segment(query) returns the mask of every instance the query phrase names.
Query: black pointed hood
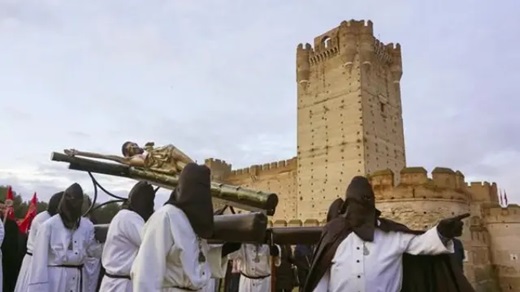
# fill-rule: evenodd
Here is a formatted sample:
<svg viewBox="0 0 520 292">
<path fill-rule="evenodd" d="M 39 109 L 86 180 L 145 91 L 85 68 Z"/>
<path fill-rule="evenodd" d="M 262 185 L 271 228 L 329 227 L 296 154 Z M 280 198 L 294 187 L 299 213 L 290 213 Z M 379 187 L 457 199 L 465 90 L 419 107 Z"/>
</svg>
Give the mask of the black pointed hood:
<svg viewBox="0 0 520 292">
<path fill-rule="evenodd" d="M 213 207 L 211 193 L 210 169 L 204 165 L 198 165 L 194 163 L 189 163 L 184 168 L 179 177 L 179 183 L 177 189 L 172 192 L 167 204 L 171 204 L 182 210 L 186 215 L 195 233 L 202 238 L 208 239 L 212 237 L 214 228 Z"/>
<path fill-rule="evenodd" d="M 80 184 L 74 183 L 65 190 L 61 199 L 58 209 L 58 213 L 62 220 L 64 225 L 69 229 L 74 229 L 78 227 L 80 219 L 82 215 L 82 207 L 84 198 L 84 194 Z"/>
<path fill-rule="evenodd" d="M 375 196 L 371 185 L 367 178 L 360 176 L 356 176 L 352 180 L 347 189 L 346 193 L 345 206 L 343 215 L 352 227 L 354 232 L 362 239 L 365 241 L 373 241 L 377 218 L 379 217 L 380 213 L 375 206 Z"/>
<path fill-rule="evenodd" d="M 141 216 L 146 222 L 154 211 L 154 206 L 155 192 L 152 185 L 146 182 L 142 181 L 135 184 L 130 191 L 128 196 L 128 200 L 124 207 L 128 209 L 135 212 Z"/>
<path fill-rule="evenodd" d="M 48 203 L 47 211 L 50 215 L 51 217 L 57 214 L 59 205 L 60 202 L 64 193 L 63 191 L 55 194 L 51 197 Z"/>
</svg>

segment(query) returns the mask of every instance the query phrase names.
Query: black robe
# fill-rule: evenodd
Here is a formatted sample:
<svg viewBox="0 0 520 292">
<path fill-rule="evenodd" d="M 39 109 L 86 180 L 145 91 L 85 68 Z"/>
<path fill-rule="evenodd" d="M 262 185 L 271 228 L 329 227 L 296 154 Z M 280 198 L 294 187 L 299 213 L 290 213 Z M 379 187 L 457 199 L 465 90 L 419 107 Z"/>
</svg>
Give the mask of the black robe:
<svg viewBox="0 0 520 292">
<path fill-rule="evenodd" d="M 5 232 L 4 240 L 1 246 L 2 254 L 3 278 L 3 292 L 10 292 L 14 291 L 23 258 L 22 251 L 22 235 L 15 220 L 7 219 L 4 226 Z"/>
<path fill-rule="evenodd" d="M 297 286 L 297 281 L 295 271 L 292 267 L 293 261 L 291 246 L 283 245 L 281 247 L 281 252 L 280 256 L 281 260 L 281 265 L 275 268 L 276 278 L 275 285 L 276 291 L 285 290 L 290 291 Z"/>
<path fill-rule="evenodd" d="M 429 255 L 415 255 L 403 254 L 403 267 L 402 292 L 474 292 L 474 290 L 456 262 L 456 257 L 452 254 L 446 254 L 433 256 Z M 339 245 L 352 231 L 344 217 L 338 217 L 328 222 L 323 231 L 314 253 L 312 265 L 309 272 L 304 289 L 305 292 L 312 292 L 330 266 L 333 258 Z M 385 232 L 394 231 L 415 234 L 421 234 L 425 232 L 421 231 L 415 231 L 408 228 L 404 225 L 383 218 L 379 218 L 380 223 L 378 228 Z"/>
</svg>

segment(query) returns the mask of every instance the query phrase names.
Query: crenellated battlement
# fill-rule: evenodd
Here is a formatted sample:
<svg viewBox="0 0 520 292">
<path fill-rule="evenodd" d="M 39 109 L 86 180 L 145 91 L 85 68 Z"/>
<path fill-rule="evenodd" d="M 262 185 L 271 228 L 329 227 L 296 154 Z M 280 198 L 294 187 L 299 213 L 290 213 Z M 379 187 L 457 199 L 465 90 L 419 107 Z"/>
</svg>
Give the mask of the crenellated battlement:
<svg viewBox="0 0 520 292">
<path fill-rule="evenodd" d="M 285 220 L 281 219 L 279 220 L 269 220 L 268 225 L 271 227 L 291 227 L 312 226 L 323 226 L 327 223 L 325 219 L 307 219 L 303 221 L 299 219 L 293 219 Z"/>
<path fill-rule="evenodd" d="M 213 158 L 207 158 L 209 159 L 205 159 L 205 164 L 208 165 L 208 164 L 213 165 L 222 165 L 226 167 L 231 167 L 231 164 L 229 164 L 224 160 Z"/>
<path fill-rule="evenodd" d="M 389 53 L 391 57 L 391 61 L 390 70 L 392 77 L 392 82 L 395 84 L 401 83 L 400 82 L 403 73 L 402 62 L 401 47 L 399 43 L 395 44 L 391 43 L 387 45 L 386 44 L 386 49 L 388 53 Z"/>
<path fill-rule="evenodd" d="M 331 48 L 339 45 L 338 42 L 339 38 L 342 34 L 345 35 L 366 35 L 373 36 L 373 25 L 372 21 L 358 20 L 351 20 L 347 21 L 342 21 L 340 26 L 330 30 L 314 38 L 314 47 L 308 43 L 304 45 L 303 43 L 298 44 L 297 49 L 298 52 L 305 52 L 311 54 L 316 55 Z"/>
<path fill-rule="evenodd" d="M 381 63 L 390 65 L 390 69 L 392 76 L 392 82 L 397 83 L 401 80 L 402 70 L 401 45 L 392 43 L 385 44 L 374 37 L 372 21 L 358 20 L 342 21 L 339 26 L 324 33 L 314 38 L 313 45 L 306 43 L 305 45 L 301 43 L 297 46 L 297 82 L 302 83 L 308 82 L 310 69 L 313 66 L 338 55 L 345 66 L 350 66 L 354 63 L 356 55 L 361 64 L 371 66 L 373 60 L 377 59 Z"/>
<path fill-rule="evenodd" d="M 520 205 L 515 204 L 511 204 L 506 207 L 501 207 L 497 205 L 484 207 L 482 213 L 484 218 L 483 218 L 486 224 L 492 224 L 499 223 L 497 224 L 514 223 L 520 223 Z"/>
<path fill-rule="evenodd" d="M 254 165 L 247 168 L 238 169 L 236 170 L 232 170 L 230 174 L 232 176 L 249 176 L 253 175 L 254 176 L 269 175 L 276 174 L 284 172 L 295 171 L 297 166 L 297 161 L 296 157 L 291 159 L 268 163 L 260 165 Z"/>
<path fill-rule="evenodd" d="M 227 163 L 223 160 L 212 158 L 207 158 L 209 159 L 205 159 L 205 165 L 209 167 L 211 170 L 211 175 L 213 180 L 222 181 L 226 179 L 229 175 L 231 173 L 232 165 Z"/>
<path fill-rule="evenodd" d="M 481 182 L 469 182 L 466 186 L 467 190 L 472 194 L 472 199 L 474 202 L 487 203 L 493 203 L 497 204 L 499 203 L 497 183 L 492 183 L 485 181 Z"/>
<path fill-rule="evenodd" d="M 392 54 L 392 50 L 396 49 L 395 48 L 393 43 L 388 44 L 386 45 L 380 41 L 376 39 L 374 39 L 374 51 L 377 57 L 382 61 L 387 63 L 391 63 L 393 58 Z M 400 47 L 399 43 L 398 46 Z"/>
<path fill-rule="evenodd" d="M 373 186 L 394 187 L 401 185 L 423 185 L 425 184 L 434 185 L 440 188 L 462 189 L 466 186 L 464 182 L 464 175 L 459 171 L 456 172 L 449 168 L 441 167 L 436 167 L 432 172 L 429 178 L 427 170 L 423 167 L 405 167 L 400 172 L 400 183 L 397 185 L 394 184 L 394 174 L 392 170 L 388 169 L 375 172 L 369 175 L 372 182 Z"/>
<path fill-rule="evenodd" d="M 431 173 L 429 178 L 427 170 L 423 167 L 406 167 L 400 171 L 400 181 L 398 185 L 394 184 L 394 173 L 388 169 L 375 172 L 369 175 L 370 179 L 375 191 L 381 196 L 380 199 L 397 198 L 403 195 L 407 198 L 410 196 L 421 198 L 444 196 L 440 193 L 444 193 L 450 198 L 457 194 L 454 198 L 463 196 L 475 203 L 488 203 L 499 204 L 498 195 L 496 183 L 484 182 L 465 182 L 465 178 L 462 172 L 443 167 L 436 167 Z M 417 187 L 428 190 L 428 194 L 425 193 L 419 194 Z M 408 192 L 404 194 L 403 189 L 414 190 L 412 195 Z"/>
<path fill-rule="evenodd" d="M 375 172 L 369 175 L 370 180 L 376 194 L 376 199 L 380 201 L 403 199 L 441 199 L 459 201 L 467 201 L 471 199 L 465 190 L 464 175 L 459 171 L 453 171 L 451 168 L 437 167 L 431 172 L 430 178 L 427 171 L 424 167 L 405 167 L 400 172 L 400 182 L 396 185 L 394 182 L 394 174 L 392 170 L 388 169 Z"/>
</svg>

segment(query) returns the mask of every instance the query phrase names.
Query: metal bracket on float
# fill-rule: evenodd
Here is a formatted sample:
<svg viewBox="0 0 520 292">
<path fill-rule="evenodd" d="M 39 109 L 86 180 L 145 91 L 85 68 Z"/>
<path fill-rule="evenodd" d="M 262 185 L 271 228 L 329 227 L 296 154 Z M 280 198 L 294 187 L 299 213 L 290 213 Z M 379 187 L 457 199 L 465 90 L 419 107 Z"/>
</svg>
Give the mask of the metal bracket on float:
<svg viewBox="0 0 520 292">
<path fill-rule="evenodd" d="M 88 174 L 90 177 L 94 187 L 94 194 L 92 199 L 91 204 L 88 209 L 82 216 L 86 216 L 96 210 L 106 205 L 113 203 L 117 203 L 126 201 L 126 199 L 113 194 L 104 188 L 95 178 L 90 171 Z M 111 197 L 116 198 L 115 200 L 111 200 L 100 204 L 98 206 L 94 207 L 98 197 L 98 188 L 100 189 L 106 194 Z"/>
</svg>

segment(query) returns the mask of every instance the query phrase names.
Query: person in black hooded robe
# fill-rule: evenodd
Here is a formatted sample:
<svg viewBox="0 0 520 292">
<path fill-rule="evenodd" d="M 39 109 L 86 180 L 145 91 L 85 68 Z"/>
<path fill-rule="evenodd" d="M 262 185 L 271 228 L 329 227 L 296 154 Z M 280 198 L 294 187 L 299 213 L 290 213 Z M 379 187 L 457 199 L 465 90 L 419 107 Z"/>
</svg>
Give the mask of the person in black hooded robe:
<svg viewBox="0 0 520 292">
<path fill-rule="evenodd" d="M 20 269 L 23 258 L 21 255 L 21 247 L 22 235 L 15 220 L 6 217 L 6 221 L 3 223 L 5 232 L 3 242 L 1 243 L 1 247 L 3 282 L 3 291 L 8 292 L 13 292 L 16 285 L 16 282 Z M 0 211 L 0 218 L 4 219 L 4 213 Z M 1 201 L 2 205 L 5 202 Z"/>
<path fill-rule="evenodd" d="M 303 291 L 382 291 L 395 292 L 399 291 L 416 292 L 459 292 L 474 291 L 460 269 L 454 265 L 452 237 L 461 236 L 463 224 L 461 220 L 469 216 L 469 213 L 442 220 L 433 228 L 425 232 L 411 230 L 401 224 L 380 217 L 380 213 L 375 207 L 375 198 L 371 185 L 365 177 L 354 177 L 346 192 L 346 199 L 340 211 L 335 208 L 330 208 L 335 213 L 328 216 L 330 220 L 324 228 L 313 257 L 313 262 Z"/>
<path fill-rule="evenodd" d="M 88 292 L 87 287 L 93 286 L 89 282 L 89 278 L 84 268 L 84 264 L 88 257 L 101 258 L 102 246 L 94 238 L 94 227 L 90 220 L 82 217 L 82 208 L 84 197 L 83 190 L 79 184 L 74 183 L 65 190 L 60 201 L 57 214 L 41 224 L 34 243 L 32 261 L 29 271 L 29 283 L 26 292 L 59 291 Z"/>
<path fill-rule="evenodd" d="M 57 214 L 58 206 L 61 199 L 63 195 L 63 192 L 58 192 L 51 197 L 48 204 L 46 211 L 41 212 L 35 216 L 30 226 L 28 238 L 26 246 L 26 253 L 23 259 L 22 265 L 20 271 L 16 284 L 15 292 L 23 292 L 27 291 L 28 279 L 28 271 L 31 264 L 33 251 L 36 235 L 42 223 L 43 223 L 49 219 L 53 216 Z"/>
<path fill-rule="evenodd" d="M 177 189 L 173 191 L 166 204 L 154 213 L 145 225 L 142 232 L 142 243 L 132 267 L 131 274 L 134 291 L 205 291 L 210 286 L 211 278 L 224 278 L 227 264 L 227 255 L 240 247 L 240 245 L 227 243 L 222 246 L 210 247 L 206 241 L 213 236 L 214 226 L 214 217 L 210 185 L 210 170 L 207 166 L 190 163 L 181 172 Z"/>
<path fill-rule="evenodd" d="M 112 220 L 108 229 L 107 235 L 102 257 L 102 263 L 105 273 L 100 287 L 100 291 L 105 292 L 121 292 L 132 291 L 132 283 L 130 277 L 131 268 L 138 251 L 141 244 L 141 231 L 145 223 L 154 212 L 154 206 L 155 192 L 152 186 L 146 182 L 137 182 L 129 192 L 127 204 L 120 210 Z"/>
</svg>

